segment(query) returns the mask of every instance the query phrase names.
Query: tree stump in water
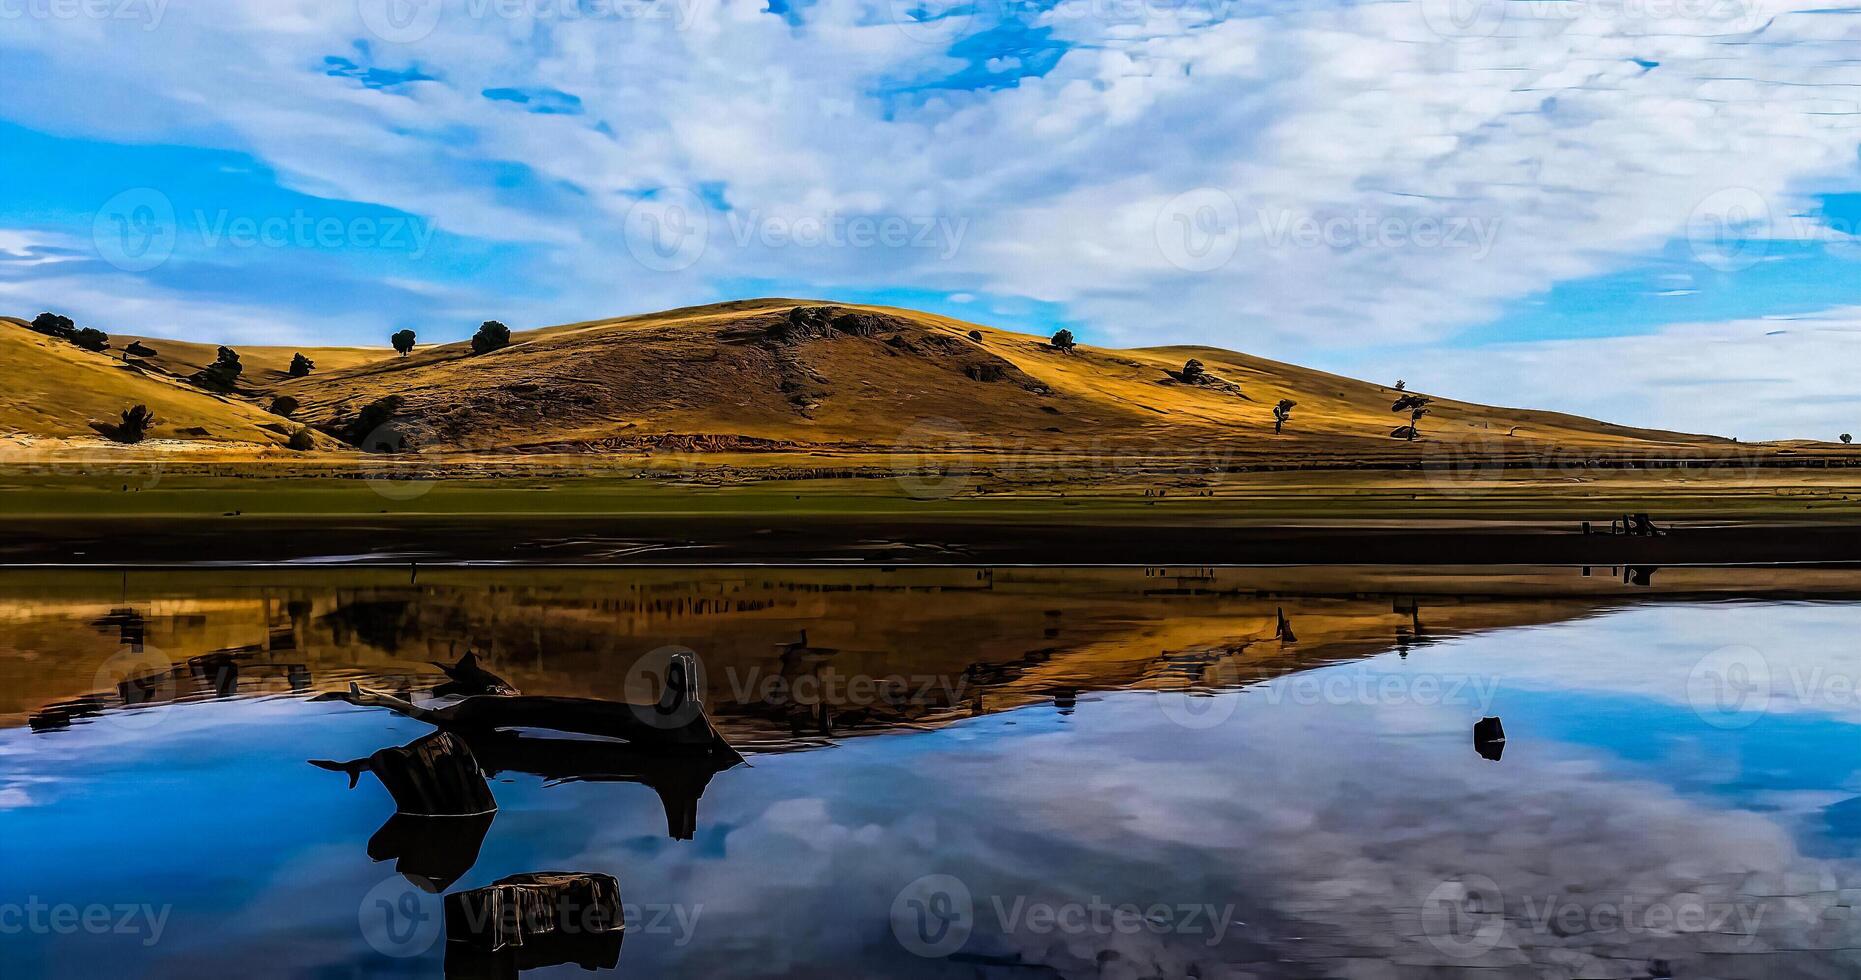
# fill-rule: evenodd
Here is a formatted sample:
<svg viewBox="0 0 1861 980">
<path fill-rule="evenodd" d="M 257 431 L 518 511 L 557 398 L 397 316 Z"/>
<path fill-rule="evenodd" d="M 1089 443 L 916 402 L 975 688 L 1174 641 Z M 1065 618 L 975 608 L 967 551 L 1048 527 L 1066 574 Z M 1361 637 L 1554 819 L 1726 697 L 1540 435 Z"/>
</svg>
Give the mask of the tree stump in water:
<svg viewBox="0 0 1861 980">
<path fill-rule="evenodd" d="M 394 799 L 400 813 L 418 816 L 476 816 L 496 811 L 497 804 L 477 761 L 464 741 L 452 733 L 442 731 L 425 736 L 405 746 L 380 750 L 366 759 L 342 763 L 312 760 L 313 766 L 348 773 L 352 789 L 363 771 L 372 771 Z"/>
<path fill-rule="evenodd" d="M 489 886 L 448 896 L 444 905 L 447 942 L 489 954 L 523 948 L 536 955 L 568 954 L 572 959 L 579 951 L 614 946 L 625 926 L 617 879 L 606 874 L 542 872 L 506 877 Z"/>
</svg>

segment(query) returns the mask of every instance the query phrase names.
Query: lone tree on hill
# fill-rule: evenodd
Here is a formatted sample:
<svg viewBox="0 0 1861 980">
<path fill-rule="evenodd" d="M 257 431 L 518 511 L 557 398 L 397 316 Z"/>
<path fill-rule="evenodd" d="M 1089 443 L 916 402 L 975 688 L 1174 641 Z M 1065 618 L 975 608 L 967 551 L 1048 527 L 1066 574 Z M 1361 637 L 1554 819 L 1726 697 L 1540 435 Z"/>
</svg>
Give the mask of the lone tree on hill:
<svg viewBox="0 0 1861 980">
<path fill-rule="evenodd" d="M 510 329 L 499 321 L 484 321 L 471 340 L 474 353 L 482 355 L 505 347 L 510 344 Z"/>
<path fill-rule="evenodd" d="M 315 367 L 314 362 L 301 353 L 296 353 L 288 369 L 289 376 L 296 378 L 308 376 Z"/>
<path fill-rule="evenodd" d="M 70 339 L 75 332 L 75 323 L 68 317 L 48 312 L 43 312 L 33 319 L 30 326 L 36 332 L 61 339 Z"/>
<path fill-rule="evenodd" d="M 1852 443 L 1852 435 L 1848 433 L 1842 433 L 1840 436 L 1840 440 L 1844 445 Z"/>
<path fill-rule="evenodd" d="M 1052 347 L 1066 353 L 1070 353 L 1075 349 L 1076 345 L 1073 333 L 1068 329 L 1062 328 L 1053 334 L 1050 342 Z"/>
<path fill-rule="evenodd" d="M 116 441 L 128 444 L 138 443 L 145 438 L 149 429 L 156 423 L 156 418 L 146 405 L 139 404 L 122 412 L 120 421 L 114 428 L 111 437 Z"/>
<path fill-rule="evenodd" d="M 1394 385 L 1394 389 L 1398 392 L 1402 392 L 1406 390 L 1406 380 L 1399 379 Z"/>
<path fill-rule="evenodd" d="M 968 332 L 968 338 L 973 341 L 978 343 L 983 342 L 984 337 L 980 330 L 972 330 Z"/>
<path fill-rule="evenodd" d="M 1426 406 L 1434 400 L 1430 397 L 1411 394 L 1405 394 L 1396 400 L 1392 405 L 1391 411 L 1396 412 L 1407 411 Z"/>
<path fill-rule="evenodd" d="M 1197 384 L 1204 380 L 1206 372 L 1204 366 L 1199 360 L 1191 358 L 1184 365 L 1181 372 L 1182 381 L 1192 384 Z"/>
<path fill-rule="evenodd" d="M 414 349 L 416 338 L 416 332 L 410 329 L 403 329 L 393 334 L 390 339 L 393 347 L 402 357 L 406 356 Z"/>
<path fill-rule="evenodd" d="M 70 338 L 73 343 L 83 349 L 94 352 L 101 352 L 109 348 L 108 335 L 104 332 L 95 328 L 85 327 L 77 330 Z"/>
<path fill-rule="evenodd" d="M 1281 399 L 1273 409 L 1273 413 L 1275 421 L 1275 432 L 1279 435 L 1283 430 L 1283 425 L 1290 419 L 1292 410 L 1297 403 L 1289 399 Z"/>
<path fill-rule="evenodd" d="M 219 346 L 216 360 L 201 371 L 196 377 L 210 387 L 223 391 L 231 391 L 244 369 L 237 351 L 225 346 Z"/>
</svg>

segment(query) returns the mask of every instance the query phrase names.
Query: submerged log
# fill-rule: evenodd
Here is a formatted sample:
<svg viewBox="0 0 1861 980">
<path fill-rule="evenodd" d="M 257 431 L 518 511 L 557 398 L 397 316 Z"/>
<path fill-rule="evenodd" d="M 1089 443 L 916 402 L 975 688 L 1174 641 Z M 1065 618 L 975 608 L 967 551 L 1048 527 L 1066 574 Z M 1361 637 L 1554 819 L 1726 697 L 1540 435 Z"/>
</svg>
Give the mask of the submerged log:
<svg viewBox="0 0 1861 980">
<path fill-rule="evenodd" d="M 362 772 L 373 772 L 394 799 L 400 813 L 418 816 L 478 816 L 496 811 L 497 804 L 474 755 L 464 741 L 450 732 L 438 731 L 402 747 L 382 749 L 365 759 L 340 762 L 312 759 L 311 764 L 327 770 L 347 773 L 354 789 Z"/>
<path fill-rule="evenodd" d="M 448 942 L 489 953 L 524 947 L 547 946 L 616 935 L 626 929 L 617 879 L 600 873 L 542 872 L 509 876 L 487 887 L 448 895 L 445 904 L 445 925 Z"/>
<path fill-rule="evenodd" d="M 688 656 L 673 659 L 661 697 L 654 705 L 568 697 L 528 696 L 473 696 L 443 707 L 424 707 L 386 693 L 371 691 L 352 683 L 348 691 L 322 695 L 314 700 L 339 700 L 365 707 L 381 707 L 432 725 L 442 730 L 467 734 L 505 729 L 537 729 L 622 740 L 638 746 L 691 755 L 709 755 L 736 762 L 742 759 L 710 722 L 695 684 L 696 671 Z"/>
<path fill-rule="evenodd" d="M 442 892 L 463 877 L 475 864 L 496 814 L 438 817 L 395 813 L 371 838 L 367 846 L 368 857 L 375 862 L 394 860 L 399 873 L 432 893 Z"/>
</svg>

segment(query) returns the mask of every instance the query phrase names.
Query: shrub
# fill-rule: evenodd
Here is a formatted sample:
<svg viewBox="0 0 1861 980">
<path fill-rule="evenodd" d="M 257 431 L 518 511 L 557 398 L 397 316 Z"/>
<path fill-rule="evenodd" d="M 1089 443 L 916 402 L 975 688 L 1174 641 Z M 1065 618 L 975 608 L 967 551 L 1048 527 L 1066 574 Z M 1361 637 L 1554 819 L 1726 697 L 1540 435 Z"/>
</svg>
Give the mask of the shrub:
<svg viewBox="0 0 1861 980">
<path fill-rule="evenodd" d="M 231 391 L 244 370 L 240 358 L 236 351 L 228 347 L 219 346 L 215 362 L 209 365 L 195 376 L 198 381 L 209 387 L 222 391 Z"/>
<path fill-rule="evenodd" d="M 298 452 L 309 451 L 315 447 L 315 441 L 310 429 L 306 427 L 300 427 L 292 433 L 287 442 L 287 448 Z"/>
<path fill-rule="evenodd" d="M 43 312 L 34 318 L 30 326 L 36 332 L 61 339 L 71 339 L 76 329 L 73 321 L 68 317 L 48 312 Z"/>
<path fill-rule="evenodd" d="M 1205 377 L 1205 367 L 1199 360 L 1191 358 L 1186 362 L 1181 372 L 1182 381 L 1193 384 L 1200 383 Z"/>
<path fill-rule="evenodd" d="M 298 399 L 288 395 L 283 395 L 275 398 L 272 402 L 269 410 L 274 414 L 287 418 L 291 417 L 301 407 Z"/>
<path fill-rule="evenodd" d="M 475 354 L 484 354 L 509 346 L 511 336 L 508 327 L 498 321 L 484 321 L 473 337 L 471 343 Z"/>
<path fill-rule="evenodd" d="M 410 329 L 403 329 L 391 335 L 391 343 L 394 349 L 403 357 L 407 355 L 414 349 L 416 338 L 416 332 Z"/>
<path fill-rule="evenodd" d="M 1844 445 L 1852 443 L 1852 435 L 1848 433 L 1842 433 L 1840 436 L 1840 440 Z"/>
<path fill-rule="evenodd" d="M 1053 334 L 1051 340 L 1051 346 L 1063 352 L 1071 352 L 1075 349 L 1076 345 L 1073 333 L 1068 329 L 1063 328 Z"/>
<path fill-rule="evenodd" d="M 145 358 L 156 356 L 158 351 L 138 341 L 133 341 L 124 348 L 125 361 L 130 357 Z"/>
<path fill-rule="evenodd" d="M 315 367 L 314 362 L 300 352 L 295 354 L 287 372 L 290 377 L 297 378 L 308 376 Z"/>
<path fill-rule="evenodd" d="M 983 334 L 978 330 L 970 330 L 967 335 L 970 340 L 980 343 L 984 340 Z"/>
<path fill-rule="evenodd" d="M 101 352 L 109 348 L 108 335 L 104 332 L 95 328 L 85 327 L 75 331 L 70 338 L 73 343 L 83 349 L 95 352 Z"/>
<path fill-rule="evenodd" d="M 1284 424 L 1290 419 L 1292 410 L 1297 403 L 1289 399 L 1281 399 L 1273 409 L 1273 414 L 1275 421 L 1275 434 L 1282 432 Z"/>
<path fill-rule="evenodd" d="M 138 443 L 145 438 L 149 429 L 156 423 L 156 418 L 146 405 L 139 404 L 122 412 L 120 421 L 114 428 L 112 436 L 116 441 L 128 444 Z"/>
<path fill-rule="evenodd" d="M 398 395 L 390 395 L 368 404 L 354 417 L 341 424 L 334 433 L 346 443 L 368 451 L 376 451 L 376 444 L 383 442 L 377 431 L 390 422 L 395 414 L 404 403 L 404 399 Z M 404 439 L 395 433 L 387 442 L 391 448 L 404 444 Z"/>
</svg>

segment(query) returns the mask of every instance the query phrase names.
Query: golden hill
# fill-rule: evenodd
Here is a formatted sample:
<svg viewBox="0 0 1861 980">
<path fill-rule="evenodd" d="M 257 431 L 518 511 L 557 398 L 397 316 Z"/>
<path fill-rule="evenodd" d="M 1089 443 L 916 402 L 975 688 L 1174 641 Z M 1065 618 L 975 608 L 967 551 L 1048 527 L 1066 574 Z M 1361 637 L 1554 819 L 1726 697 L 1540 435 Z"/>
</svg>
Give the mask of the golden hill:
<svg viewBox="0 0 1861 980">
<path fill-rule="evenodd" d="M 208 393 L 163 372 L 124 362 L 119 349 L 100 353 L 83 350 L 67 342 L 33 332 L 20 321 L 0 317 L 0 362 L 6 366 L 6 384 L 0 387 L 0 446 L 50 440 L 104 440 L 96 424 L 110 424 L 132 405 L 147 405 L 157 419 L 147 438 L 160 448 L 179 449 L 191 444 L 229 444 L 257 450 L 282 449 L 296 427 L 243 398 Z M 335 440 L 319 439 L 321 445 L 332 448 Z"/>
<path fill-rule="evenodd" d="M 467 342 L 425 347 L 404 358 L 385 348 L 303 348 L 318 366 L 306 379 L 285 375 L 294 348 L 239 348 L 246 369 L 234 398 L 206 394 L 184 380 L 213 359 L 216 345 L 141 338 L 158 351 L 144 369 L 0 324 L 0 353 L 30 359 L 32 379 L 0 400 L 0 429 L 51 437 L 91 435 L 90 423 L 143 401 L 164 420 L 157 436 L 278 445 L 289 430 L 261 409 L 281 394 L 300 400 L 299 420 L 333 429 L 378 398 L 401 397 L 393 424 L 413 452 L 517 450 L 531 452 L 794 448 L 856 452 L 899 448 L 1170 455 L 1181 453 L 1355 464 L 1412 461 L 1444 446 L 1469 444 L 1520 455 L 1715 455 L 1736 450 L 1731 440 L 1617 426 L 1562 414 L 1490 407 L 1437 398 L 1414 443 L 1391 437 L 1409 415 L 1392 411 L 1396 390 L 1229 351 L 1196 347 L 1061 352 L 1042 339 L 907 309 L 765 298 L 514 333 L 510 347 L 476 356 Z M 1284 434 L 1274 433 L 1273 406 L 1283 398 L 1297 402 Z M 1202 383 L 1189 383 L 1179 374 L 1192 356 L 1207 368 Z"/>
</svg>

